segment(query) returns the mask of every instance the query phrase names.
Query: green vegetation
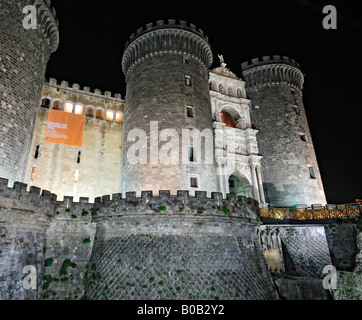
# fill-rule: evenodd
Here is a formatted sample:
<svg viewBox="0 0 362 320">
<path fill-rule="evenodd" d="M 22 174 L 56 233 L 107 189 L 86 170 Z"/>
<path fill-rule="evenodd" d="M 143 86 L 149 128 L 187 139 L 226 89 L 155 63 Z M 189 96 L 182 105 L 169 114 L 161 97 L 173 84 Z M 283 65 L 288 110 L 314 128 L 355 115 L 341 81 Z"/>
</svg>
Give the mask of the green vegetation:
<svg viewBox="0 0 362 320">
<path fill-rule="evenodd" d="M 92 217 L 97 216 L 98 210 L 97 209 L 93 209 L 91 213 L 91 215 Z"/>
<path fill-rule="evenodd" d="M 151 283 L 154 282 L 155 278 L 153 277 L 152 276 L 149 280 Z"/>
<path fill-rule="evenodd" d="M 160 206 L 159 209 L 159 211 L 165 211 L 168 209 L 164 206 Z"/>
<path fill-rule="evenodd" d="M 179 210 L 179 212 L 183 212 L 184 210 L 184 208 L 180 207 Z"/>
<path fill-rule="evenodd" d="M 89 213 L 87 210 L 86 212 L 83 208 L 81 215 L 84 217 L 88 215 Z"/>
<path fill-rule="evenodd" d="M 76 219 L 77 217 L 74 213 L 73 215 L 72 213 L 71 218 Z"/>
<path fill-rule="evenodd" d="M 51 275 L 47 275 L 43 277 L 43 290 L 48 290 L 49 287 L 53 279 L 52 279 Z"/>
<path fill-rule="evenodd" d="M 70 208 L 65 209 L 65 212 L 70 212 L 71 211 Z"/>
<path fill-rule="evenodd" d="M 89 237 L 82 240 L 84 241 L 81 241 L 85 244 L 92 242 L 91 241 Z"/>
<path fill-rule="evenodd" d="M 45 260 L 44 266 L 46 267 L 50 267 L 51 266 L 53 262 L 53 258 L 49 258 Z"/>
<path fill-rule="evenodd" d="M 72 260 L 67 259 L 65 260 L 64 260 L 60 269 L 59 275 L 63 276 L 67 275 L 67 269 L 68 267 L 75 268 L 78 266 L 74 263 L 70 261 Z"/>
</svg>

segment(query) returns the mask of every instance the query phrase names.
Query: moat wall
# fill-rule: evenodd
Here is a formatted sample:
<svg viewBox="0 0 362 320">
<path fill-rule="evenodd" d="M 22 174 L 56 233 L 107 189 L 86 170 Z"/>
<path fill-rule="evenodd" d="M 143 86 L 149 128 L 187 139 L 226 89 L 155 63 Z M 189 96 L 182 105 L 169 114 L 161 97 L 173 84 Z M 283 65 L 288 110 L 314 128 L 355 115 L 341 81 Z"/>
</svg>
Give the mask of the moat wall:
<svg viewBox="0 0 362 320">
<path fill-rule="evenodd" d="M 32 186 L 27 193 L 25 184 L 15 183 L 13 188 L 7 188 L 8 180 L 0 178 L 0 287 L 1 299 L 13 300 L 30 299 L 73 299 L 156 299 L 331 299 L 329 293 L 321 287 L 323 264 L 333 264 L 340 259 L 349 261 L 349 267 L 342 269 L 336 264 L 339 284 L 337 290 L 330 291 L 334 299 L 358 299 L 360 288 L 360 264 L 361 237 L 357 221 L 350 221 L 348 225 L 335 223 L 324 227 L 314 226 L 284 227 L 274 240 L 285 245 L 269 250 L 281 253 L 279 275 L 276 269 L 271 268 L 270 257 L 265 260 L 265 245 L 260 239 L 260 231 L 264 228 L 258 218 L 258 204 L 252 199 L 229 197 L 223 200 L 220 193 L 213 193 L 211 198 L 207 198 L 205 192 L 197 192 L 195 197 L 190 197 L 187 191 L 179 191 L 177 196 L 170 196 L 170 191 L 160 191 L 159 196 L 155 198 L 151 192 L 142 192 L 142 197 L 135 197 L 135 193 L 127 193 L 124 199 L 119 193 L 96 198 L 94 203 L 89 203 L 87 198 L 80 198 L 80 202 L 73 202 L 72 197 L 65 197 L 63 201 L 56 201 L 56 195 Z M 25 290 L 23 284 L 24 279 L 23 266 L 33 265 L 37 272 L 37 290 Z M 356 243 L 354 252 L 342 249 L 347 242 L 350 248 Z M 350 227 L 354 230 L 359 242 L 354 242 Z M 341 233 L 349 236 L 349 240 L 342 241 Z M 286 264 L 286 251 L 290 260 Z M 341 252 L 346 256 L 342 259 Z"/>
</svg>

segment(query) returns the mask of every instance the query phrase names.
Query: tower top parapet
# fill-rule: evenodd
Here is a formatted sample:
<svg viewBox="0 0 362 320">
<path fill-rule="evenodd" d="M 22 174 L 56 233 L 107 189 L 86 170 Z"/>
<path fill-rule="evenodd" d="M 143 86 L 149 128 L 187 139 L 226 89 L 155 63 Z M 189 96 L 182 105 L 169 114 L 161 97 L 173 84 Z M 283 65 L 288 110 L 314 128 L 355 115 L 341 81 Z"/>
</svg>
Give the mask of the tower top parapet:
<svg viewBox="0 0 362 320">
<path fill-rule="evenodd" d="M 243 77 L 245 79 L 246 85 L 249 91 L 255 89 L 260 86 L 279 84 L 287 84 L 300 91 L 303 89 L 304 77 L 299 64 L 295 60 L 285 56 L 273 55 L 272 57 L 268 56 L 265 56 L 260 59 L 256 58 L 252 59 L 250 64 L 249 61 L 245 62 L 241 65 Z"/>
<path fill-rule="evenodd" d="M 255 58 L 251 60 L 251 62 L 247 61 L 242 63 L 241 65 L 242 71 L 245 71 L 252 68 L 264 65 L 275 64 L 285 64 L 290 65 L 297 68 L 301 71 L 300 65 L 295 60 L 288 57 L 286 56 L 275 55 L 271 56 L 264 56 L 261 58 Z"/>
<path fill-rule="evenodd" d="M 166 21 L 160 20 L 155 23 L 150 23 L 143 27 L 139 28 L 136 32 L 131 35 L 130 39 L 126 43 L 122 60 L 122 69 L 125 75 L 127 81 L 128 75 L 133 66 L 142 59 L 159 54 L 174 53 L 187 54 L 199 60 L 208 68 L 211 64 L 213 60 L 212 54 L 208 38 L 201 29 L 192 24 L 182 20 L 177 21 L 173 19 L 169 19 Z"/>
</svg>

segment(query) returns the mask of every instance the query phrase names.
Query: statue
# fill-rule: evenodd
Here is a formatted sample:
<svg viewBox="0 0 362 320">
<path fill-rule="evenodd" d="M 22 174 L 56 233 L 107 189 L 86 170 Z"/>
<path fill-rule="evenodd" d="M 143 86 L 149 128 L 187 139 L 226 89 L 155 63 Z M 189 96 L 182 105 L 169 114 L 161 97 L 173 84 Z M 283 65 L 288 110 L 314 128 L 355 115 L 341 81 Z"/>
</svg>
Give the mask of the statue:
<svg viewBox="0 0 362 320">
<path fill-rule="evenodd" d="M 225 68 L 226 67 L 226 63 L 224 61 L 223 55 L 218 54 L 219 60 L 220 58 L 220 63 L 221 67 Z"/>
</svg>

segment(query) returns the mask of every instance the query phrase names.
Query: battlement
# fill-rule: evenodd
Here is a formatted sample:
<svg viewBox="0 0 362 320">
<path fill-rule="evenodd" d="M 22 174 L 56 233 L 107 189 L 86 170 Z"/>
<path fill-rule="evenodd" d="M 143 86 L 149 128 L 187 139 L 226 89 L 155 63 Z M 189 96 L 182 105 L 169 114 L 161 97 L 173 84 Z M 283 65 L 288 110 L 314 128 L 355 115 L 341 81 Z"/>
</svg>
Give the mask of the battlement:
<svg viewBox="0 0 362 320">
<path fill-rule="evenodd" d="M 251 60 L 251 63 L 247 62 L 242 63 L 242 73 L 246 83 L 248 90 L 262 86 L 272 84 L 287 84 L 300 91 L 302 90 L 304 81 L 304 76 L 300 69 L 299 65 L 296 61 L 285 56 L 274 55 L 273 57 L 265 56 L 260 59 L 256 58 Z"/>
<path fill-rule="evenodd" d="M 51 54 L 56 51 L 59 45 L 59 29 L 58 31 L 59 24 L 54 7 L 51 4 L 51 0 L 35 0 L 34 5 L 37 9 L 38 16 L 41 23 L 39 24 L 41 28 L 49 39 L 49 44 Z M 21 4 L 23 7 L 30 4 L 28 0 L 21 0 Z"/>
<path fill-rule="evenodd" d="M 101 98 L 114 100 L 118 102 L 125 102 L 122 98 L 120 93 L 114 93 L 112 96 L 112 92 L 106 90 L 103 94 L 102 91 L 98 89 L 93 89 L 95 90 L 91 91 L 91 87 L 85 86 L 81 89 L 80 85 L 76 83 L 75 83 L 71 85 L 66 81 L 62 80 L 59 84 L 56 78 L 50 78 L 49 81 L 45 81 L 44 85 L 57 88 L 75 92 L 78 93 L 90 95 Z"/>
<path fill-rule="evenodd" d="M 94 203 L 90 203 L 88 197 L 80 197 L 78 202 L 74 202 L 72 196 L 64 196 L 63 201 L 56 201 L 58 195 L 31 185 L 28 193 L 26 184 L 19 182 L 15 182 L 13 187 L 8 187 L 8 179 L 0 178 L 0 198 L 8 199 L 20 204 L 54 211 L 51 215 L 55 215 L 56 211 L 59 217 L 70 218 L 73 212 L 81 212 L 84 210 L 96 210 L 100 212 L 96 217 L 114 215 L 141 214 L 156 214 L 209 215 L 239 217 L 251 219 L 255 219 L 258 213 L 259 207 L 258 201 L 250 198 L 228 194 L 226 199 L 223 199 L 221 192 L 213 192 L 209 199 L 206 191 L 195 191 L 195 196 L 190 196 L 189 191 L 179 190 L 176 197 L 171 195 L 169 190 L 163 190 L 159 191 L 159 196 L 153 196 L 153 191 L 141 191 L 141 197 L 136 197 L 136 192 L 126 192 L 123 198 L 121 193 L 109 195 L 105 195 L 95 198 Z"/>
<path fill-rule="evenodd" d="M 259 66 L 270 64 L 285 64 L 298 68 L 300 71 L 300 65 L 295 60 L 288 57 L 286 56 L 274 55 L 272 56 L 264 56 L 260 59 L 261 58 L 255 58 L 250 61 L 243 62 L 241 65 L 242 71 L 243 71 Z"/>
<path fill-rule="evenodd" d="M 140 28 L 130 36 L 130 38 L 126 43 L 122 60 L 122 69 L 126 77 L 127 82 L 129 72 L 133 66 L 141 60 L 141 59 L 159 54 L 174 53 L 187 54 L 197 59 L 208 68 L 211 64 L 213 59 L 208 38 L 201 29 L 197 29 L 195 25 L 187 23 L 181 20 L 177 22 L 173 18 L 166 21 L 160 20 L 154 24 L 150 23 L 145 26 Z"/>
<path fill-rule="evenodd" d="M 167 20 L 159 20 L 154 23 L 152 22 L 147 24 L 143 27 L 140 27 L 136 32 L 132 34 L 127 42 L 126 41 L 124 52 L 129 44 L 137 38 L 142 35 L 148 32 L 160 29 L 178 29 L 190 31 L 196 34 L 201 37 L 209 44 L 209 40 L 202 29 L 198 28 L 193 24 L 182 20 L 169 19 Z"/>
</svg>

